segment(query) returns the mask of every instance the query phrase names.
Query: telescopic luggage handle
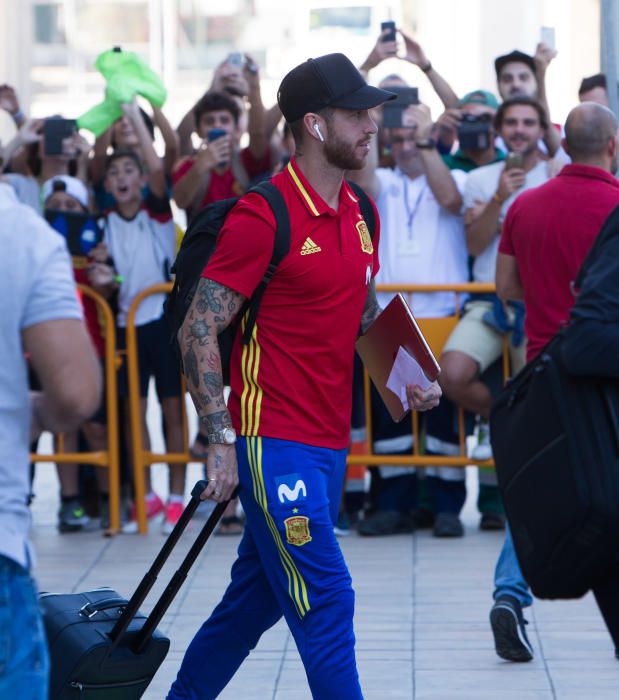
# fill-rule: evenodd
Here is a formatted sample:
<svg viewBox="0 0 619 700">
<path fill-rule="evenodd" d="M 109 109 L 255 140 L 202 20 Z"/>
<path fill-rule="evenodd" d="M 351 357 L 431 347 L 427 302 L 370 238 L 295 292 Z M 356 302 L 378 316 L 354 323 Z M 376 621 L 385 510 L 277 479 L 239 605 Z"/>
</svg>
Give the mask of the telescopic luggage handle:
<svg viewBox="0 0 619 700">
<path fill-rule="evenodd" d="M 196 483 L 191 492 L 191 499 L 149 570 L 140 583 L 120 616 L 110 634 L 112 642 L 110 653 L 115 649 L 157 579 L 159 573 L 201 502 L 200 495 L 208 487 L 208 481 L 201 480 Z M 238 495 L 238 486 L 229 500 L 217 504 L 180 566 L 150 613 L 132 645 L 132 650 L 136 653 L 142 651 L 186 578 L 191 567 L 218 523 L 229 502 Z"/>
</svg>

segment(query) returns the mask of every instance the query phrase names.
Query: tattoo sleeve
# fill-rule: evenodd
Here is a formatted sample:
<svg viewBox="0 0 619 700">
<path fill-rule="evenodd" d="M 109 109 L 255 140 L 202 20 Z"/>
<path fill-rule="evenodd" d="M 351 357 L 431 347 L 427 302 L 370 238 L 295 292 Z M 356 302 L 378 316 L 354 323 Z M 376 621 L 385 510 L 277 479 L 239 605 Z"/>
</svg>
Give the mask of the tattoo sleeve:
<svg viewBox="0 0 619 700">
<path fill-rule="evenodd" d="M 189 391 L 201 421 L 204 425 L 207 433 L 214 432 L 231 425 L 231 420 L 225 404 L 220 351 L 217 335 L 233 321 L 243 306 L 245 299 L 242 295 L 211 280 L 203 278 L 199 282 L 195 296 L 179 333 L 179 343 L 182 350 L 183 370 Z"/>
<path fill-rule="evenodd" d="M 361 330 L 363 334 L 381 312 L 382 310 L 377 300 L 374 280 L 372 279 L 368 288 L 368 292 L 361 318 Z"/>
</svg>

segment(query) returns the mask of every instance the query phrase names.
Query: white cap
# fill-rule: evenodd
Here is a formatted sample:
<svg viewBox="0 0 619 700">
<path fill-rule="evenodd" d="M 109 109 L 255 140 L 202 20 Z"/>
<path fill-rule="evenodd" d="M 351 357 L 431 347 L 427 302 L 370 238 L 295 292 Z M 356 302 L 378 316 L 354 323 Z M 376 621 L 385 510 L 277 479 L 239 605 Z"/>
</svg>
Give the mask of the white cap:
<svg viewBox="0 0 619 700">
<path fill-rule="evenodd" d="M 43 197 L 44 203 L 56 191 L 63 191 L 75 199 L 86 209 L 88 209 L 89 199 L 88 191 L 84 183 L 77 178 L 65 175 L 59 175 L 46 180 L 43 185 Z"/>
</svg>

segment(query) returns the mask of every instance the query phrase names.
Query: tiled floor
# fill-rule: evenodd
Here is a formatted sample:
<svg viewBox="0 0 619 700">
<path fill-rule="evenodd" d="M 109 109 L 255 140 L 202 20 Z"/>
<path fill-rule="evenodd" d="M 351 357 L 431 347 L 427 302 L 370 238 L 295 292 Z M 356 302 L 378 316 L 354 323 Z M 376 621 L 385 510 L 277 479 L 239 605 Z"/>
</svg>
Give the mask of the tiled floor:
<svg viewBox="0 0 619 700">
<path fill-rule="evenodd" d="M 501 661 L 494 652 L 488 621 L 494 564 L 501 544 L 501 534 L 479 532 L 474 507 L 474 473 L 468 473 L 471 493 L 463 516 L 467 531 L 464 540 L 435 540 L 427 533 L 368 540 L 352 535 L 341 542 L 356 588 L 356 625 L 358 665 L 366 700 L 550 700 L 607 700 L 619 698 L 619 663 L 613 656 L 611 644 L 591 596 L 575 602 L 537 602 L 529 612 L 529 636 L 537 651 L 533 663 L 513 664 Z M 123 535 L 106 540 L 97 532 L 60 536 L 54 527 L 58 493 L 52 466 L 40 466 L 36 484 L 37 498 L 34 505 L 34 538 L 39 558 L 37 575 L 42 591 L 78 591 L 107 584 L 128 596 L 152 560 L 163 540 L 155 529 L 146 537 Z M 170 652 L 144 697 L 148 700 L 163 700 L 190 639 L 224 590 L 238 538 L 213 537 L 161 625 L 172 641 Z M 226 700 L 304 700 L 310 698 L 299 656 L 284 623 L 269 631 L 220 697 Z M 169 575 L 191 542 L 190 533 L 165 570 Z M 160 592 L 167 579 L 165 572 L 154 588 Z M 154 483 L 161 483 L 160 469 Z"/>
</svg>

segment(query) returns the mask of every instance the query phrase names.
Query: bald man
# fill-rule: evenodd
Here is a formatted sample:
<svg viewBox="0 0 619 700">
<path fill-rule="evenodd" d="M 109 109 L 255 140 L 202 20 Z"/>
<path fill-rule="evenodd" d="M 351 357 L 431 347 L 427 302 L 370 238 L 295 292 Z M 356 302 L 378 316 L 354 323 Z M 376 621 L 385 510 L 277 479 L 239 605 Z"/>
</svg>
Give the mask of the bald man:
<svg viewBox="0 0 619 700">
<path fill-rule="evenodd" d="M 617 120 L 608 108 L 592 102 L 585 102 L 574 108 L 567 117 L 563 145 L 573 162 L 562 169 L 557 177 L 538 187 L 524 192 L 512 205 L 504 221 L 497 260 L 496 280 L 497 292 L 501 300 L 524 300 L 526 309 L 527 361 L 532 360 L 567 320 L 574 301 L 571 284 L 606 218 L 619 203 L 619 183 L 614 175 L 617 169 Z M 533 603 L 528 587 L 522 576 L 508 528 L 503 548 L 496 566 L 494 604 L 490 616 L 497 654 L 502 658 L 513 661 L 530 661 L 534 655 L 525 632 L 522 608 Z M 615 645 L 619 649 L 619 608 L 612 601 L 619 598 L 619 580 L 610 594 L 608 581 L 593 590 Z"/>
</svg>

